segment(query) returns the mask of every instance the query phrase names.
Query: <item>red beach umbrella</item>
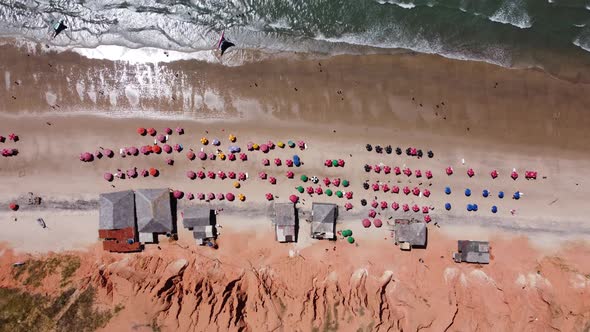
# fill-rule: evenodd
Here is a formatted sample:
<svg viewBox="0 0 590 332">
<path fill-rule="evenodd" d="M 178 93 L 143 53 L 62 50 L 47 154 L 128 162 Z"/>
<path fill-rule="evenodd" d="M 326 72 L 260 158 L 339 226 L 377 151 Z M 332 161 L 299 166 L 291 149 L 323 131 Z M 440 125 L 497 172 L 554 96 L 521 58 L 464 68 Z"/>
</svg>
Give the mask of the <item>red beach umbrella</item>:
<svg viewBox="0 0 590 332">
<path fill-rule="evenodd" d="M 326 161 L 325 159 L 324 165 L 327 167 L 332 167 L 332 161 L 328 159 Z"/>
<path fill-rule="evenodd" d="M 184 129 L 180 127 L 176 127 L 175 131 L 180 135 L 184 134 Z"/>
<path fill-rule="evenodd" d="M 382 226 L 382 221 L 380 219 L 376 219 L 373 221 L 373 225 L 377 228 L 383 227 Z"/>
<path fill-rule="evenodd" d="M 211 179 L 215 179 L 216 175 L 214 172 L 210 171 L 207 172 L 207 177 Z"/>
<path fill-rule="evenodd" d="M 215 160 L 216 159 L 216 155 L 213 153 L 209 153 L 208 157 L 210 161 L 211 160 Z"/>
<path fill-rule="evenodd" d="M 315 193 L 319 195 L 323 194 L 323 189 L 321 187 L 317 187 L 315 190 Z"/>
<path fill-rule="evenodd" d="M 259 174 L 259 178 L 263 180 L 267 179 L 267 174 L 264 172 L 260 172 Z"/>
<path fill-rule="evenodd" d="M 240 160 L 242 161 L 246 161 L 247 159 L 247 155 L 244 153 L 240 153 Z"/>
<path fill-rule="evenodd" d="M 172 129 L 167 127 L 167 128 L 164 129 L 164 131 L 167 135 L 171 135 L 173 133 Z"/>
<path fill-rule="evenodd" d="M 200 200 L 204 200 L 205 198 L 205 194 L 203 193 L 197 193 L 197 198 Z"/>
<path fill-rule="evenodd" d="M 497 170 L 493 170 L 490 174 L 492 178 L 492 179 L 496 179 L 497 178 L 499 174 L 498 174 Z"/>
<path fill-rule="evenodd" d="M 280 158 L 276 158 L 275 157 L 274 162 L 276 166 L 281 166 L 282 164 L 281 160 Z"/>
<path fill-rule="evenodd" d="M 228 155 L 228 159 L 231 161 L 235 161 L 236 159 L 236 157 L 234 153 L 231 153 Z"/>
<path fill-rule="evenodd" d="M 270 163 L 269 159 L 266 159 L 266 158 L 262 160 L 263 167 L 264 166 L 269 166 L 270 164 Z"/>
<path fill-rule="evenodd" d="M 433 176 L 431 171 L 429 170 L 425 172 L 425 175 L 427 179 L 431 179 Z"/>
<path fill-rule="evenodd" d="M 310 186 L 309 185 L 306 190 L 309 195 L 310 193 L 310 195 L 314 193 L 314 188 Z"/>
<path fill-rule="evenodd" d="M 10 210 L 15 211 L 17 211 L 19 209 L 19 205 L 17 203 L 13 202 L 12 201 L 9 205 Z"/>
<path fill-rule="evenodd" d="M 412 148 L 410 149 L 410 153 L 412 156 L 416 156 L 417 154 L 417 150 L 416 148 Z"/>
<path fill-rule="evenodd" d="M 389 174 L 391 171 L 391 167 L 389 166 L 385 166 L 384 165 L 383 170 L 385 174 Z"/>
<path fill-rule="evenodd" d="M 397 186 L 393 186 L 391 190 L 392 192 L 393 193 L 398 194 L 400 190 L 401 189 Z"/>
<path fill-rule="evenodd" d="M 371 205 L 373 208 L 377 208 L 379 204 L 376 200 L 373 200 L 371 204 Z"/>
<path fill-rule="evenodd" d="M 145 136 L 147 132 L 145 128 L 141 127 L 140 128 L 136 128 L 138 129 L 136 130 L 139 135 Z"/>
<path fill-rule="evenodd" d="M 391 206 L 393 210 L 397 211 L 399 208 L 399 204 L 397 202 L 393 202 Z"/>
<path fill-rule="evenodd" d="M 158 170 L 154 168 L 150 168 L 149 170 L 149 174 L 152 176 L 157 177 L 159 175 L 159 171 Z"/>
<path fill-rule="evenodd" d="M 474 170 L 471 168 L 470 167 L 467 171 L 467 175 L 470 177 L 473 177 L 475 174 Z"/>
<path fill-rule="evenodd" d="M 227 193 L 226 196 L 225 196 L 227 200 L 231 202 L 235 200 L 235 197 L 233 193 Z"/>
<path fill-rule="evenodd" d="M 164 152 L 168 154 L 172 153 L 173 150 L 171 146 L 167 144 L 164 144 L 162 148 Z"/>
<path fill-rule="evenodd" d="M 160 154 L 162 150 L 160 146 L 159 145 L 155 145 L 153 146 L 152 147 L 152 152 L 157 153 L 155 154 Z"/>
<path fill-rule="evenodd" d="M 407 204 L 403 204 L 402 206 L 402 210 L 405 212 L 409 211 L 409 205 Z"/>
<path fill-rule="evenodd" d="M 401 174 L 401 170 L 400 167 L 396 166 L 393 168 L 395 175 L 399 175 Z"/>
<path fill-rule="evenodd" d="M 178 152 L 182 151 L 182 146 L 179 144 L 175 144 L 174 147 L 174 151 Z"/>
<path fill-rule="evenodd" d="M 182 191 L 178 190 L 174 190 L 173 193 L 173 197 L 177 199 L 181 199 L 184 195 L 184 193 Z"/>
<path fill-rule="evenodd" d="M 418 187 L 414 187 L 412 191 L 413 194 L 417 196 L 420 194 L 420 189 Z"/>
<path fill-rule="evenodd" d="M 298 196 L 294 195 L 290 195 L 289 199 L 293 204 L 294 202 L 294 204 L 298 202 L 299 198 Z"/>
<path fill-rule="evenodd" d="M 224 200 L 225 197 L 223 193 L 218 193 L 217 195 L 217 199 L 220 200 Z"/>
<path fill-rule="evenodd" d="M 348 199 L 352 199 L 353 197 L 353 193 L 354 192 L 350 191 L 345 193 L 345 197 Z"/>
<path fill-rule="evenodd" d="M 287 171 L 286 174 L 287 178 L 292 179 L 294 178 L 294 172 L 290 171 Z"/>
<path fill-rule="evenodd" d="M 347 211 L 351 210 L 353 207 L 353 205 L 349 202 L 344 205 L 344 206 Z"/>
<path fill-rule="evenodd" d="M 422 208 L 422 212 L 426 214 L 427 213 L 429 212 L 429 207 L 427 206 L 423 206 Z"/>
<path fill-rule="evenodd" d="M 341 182 L 340 178 L 335 178 L 333 179 L 332 180 L 332 184 L 337 187 L 339 186 Z"/>
<path fill-rule="evenodd" d="M 270 201 L 274 199 L 274 196 L 270 193 L 266 193 L 265 196 L 268 201 Z"/>
<path fill-rule="evenodd" d="M 450 166 L 446 168 L 446 174 L 449 175 L 449 176 L 453 174 L 453 168 Z"/>
<path fill-rule="evenodd" d="M 422 192 L 425 197 L 429 197 L 431 193 L 428 189 L 424 189 L 423 192 Z"/>
<path fill-rule="evenodd" d="M 369 212 L 369 214 L 368 214 L 370 218 L 374 218 L 376 215 L 377 214 L 375 210 L 371 209 Z"/>
<path fill-rule="evenodd" d="M 197 177 L 200 179 L 204 179 L 205 177 L 205 173 L 202 171 L 198 171 L 197 173 Z"/>
<path fill-rule="evenodd" d="M 232 171 L 228 172 L 228 178 L 233 179 L 237 178 L 236 177 L 236 173 Z"/>
<path fill-rule="evenodd" d="M 378 191 L 379 189 L 379 185 L 378 183 L 374 183 L 372 186 L 372 188 L 374 191 Z"/>
<path fill-rule="evenodd" d="M 326 177 L 326 178 L 323 179 L 323 182 L 325 186 L 329 186 L 331 184 L 331 180 L 330 179 Z"/>
<path fill-rule="evenodd" d="M 186 175 L 189 179 L 193 180 L 196 179 L 196 173 L 193 171 L 187 171 Z"/>
<path fill-rule="evenodd" d="M 363 227 L 365 228 L 369 228 L 371 225 L 371 223 L 369 219 L 363 219 L 362 222 Z"/>
<path fill-rule="evenodd" d="M 385 183 L 384 183 L 381 188 L 383 192 L 388 192 L 390 190 L 389 186 Z"/>
<path fill-rule="evenodd" d="M 209 193 L 207 196 L 208 200 L 214 200 L 215 198 L 215 194 L 213 193 Z"/>
<path fill-rule="evenodd" d="M 262 144 L 260 145 L 260 149 L 263 153 L 267 153 L 269 150 L 269 149 L 268 145 L 264 144 Z"/>
<path fill-rule="evenodd" d="M 412 175 L 412 173 L 411 169 L 407 168 L 405 168 L 403 172 L 404 172 L 404 174 L 408 176 L 408 177 Z"/>
<path fill-rule="evenodd" d="M 431 222 L 432 219 L 431 218 L 429 215 L 425 215 L 424 217 L 424 221 L 427 223 Z"/>
<path fill-rule="evenodd" d="M 406 186 L 403 188 L 403 192 L 406 196 L 407 195 L 411 192 L 408 186 Z"/>
<path fill-rule="evenodd" d="M 276 179 L 275 177 L 271 177 L 270 176 L 269 181 L 272 185 L 275 185 L 276 183 Z"/>
<path fill-rule="evenodd" d="M 223 180 L 224 179 L 227 177 L 225 172 L 224 172 L 220 170 L 219 172 L 218 170 L 218 174 L 217 174 L 219 178 Z"/>
<path fill-rule="evenodd" d="M 164 143 L 166 140 L 165 135 L 161 134 L 158 134 L 156 138 L 159 142 Z"/>
<path fill-rule="evenodd" d="M 198 158 L 201 160 L 205 160 L 207 157 L 206 153 L 202 151 L 199 151 L 198 154 Z M 187 154 L 187 157 L 191 160 L 192 160 L 196 157 L 193 155 L 195 155 L 193 151 L 189 151 Z"/>
<path fill-rule="evenodd" d="M 344 167 L 345 165 L 345 161 L 342 159 L 338 159 L 338 166 L 340 167 Z"/>
<path fill-rule="evenodd" d="M 386 209 L 388 207 L 388 203 L 386 201 L 382 201 L 380 205 L 381 209 Z"/>
<path fill-rule="evenodd" d="M 156 131 L 154 128 L 151 128 L 147 129 L 148 134 L 151 136 L 155 136 L 157 132 Z"/>
<path fill-rule="evenodd" d="M 238 173 L 238 180 L 243 181 L 247 180 L 246 179 L 246 174 L 242 172 Z"/>
<path fill-rule="evenodd" d="M 373 168 L 375 172 L 376 173 L 380 173 L 381 169 L 381 166 L 377 165 L 376 164 Z"/>
<path fill-rule="evenodd" d="M 416 170 L 415 172 L 415 176 L 418 178 L 422 177 L 422 174 L 420 170 Z"/>
<path fill-rule="evenodd" d="M 515 171 L 514 170 L 511 174 L 511 178 L 514 180 L 516 180 L 518 177 L 518 173 Z"/>
<path fill-rule="evenodd" d="M 293 160 L 289 159 L 287 159 L 286 158 L 285 163 L 287 166 L 288 167 L 293 167 Z"/>
<path fill-rule="evenodd" d="M 418 212 L 420 209 L 418 205 L 416 204 L 412 206 L 412 210 L 415 212 Z"/>
<path fill-rule="evenodd" d="M 104 173 L 103 177 L 105 180 L 110 182 L 113 181 L 114 178 L 112 173 Z"/>
</svg>

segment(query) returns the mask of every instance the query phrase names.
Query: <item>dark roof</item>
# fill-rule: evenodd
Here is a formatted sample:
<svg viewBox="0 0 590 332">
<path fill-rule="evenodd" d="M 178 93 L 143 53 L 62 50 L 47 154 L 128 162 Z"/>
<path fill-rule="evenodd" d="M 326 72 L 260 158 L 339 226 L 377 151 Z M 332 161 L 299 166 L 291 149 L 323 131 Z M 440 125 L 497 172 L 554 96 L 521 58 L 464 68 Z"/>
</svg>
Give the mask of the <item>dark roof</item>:
<svg viewBox="0 0 590 332">
<path fill-rule="evenodd" d="M 183 214 L 183 226 L 186 228 L 193 228 L 199 226 L 204 226 L 213 225 L 214 223 L 212 216 L 213 215 L 213 211 L 210 207 L 206 206 L 191 206 L 184 209 Z"/>
<path fill-rule="evenodd" d="M 135 200 L 137 212 L 137 216 L 138 232 L 145 233 L 165 233 L 173 231 L 173 219 L 171 206 L 170 193 L 169 189 L 165 188 L 166 189 L 140 189 L 135 192 Z"/>
<path fill-rule="evenodd" d="M 396 223 L 394 227 L 395 241 L 396 243 L 407 242 L 413 246 L 426 246 L 427 230 L 426 223 L 422 222 Z"/>
<path fill-rule="evenodd" d="M 459 262 L 478 263 L 484 264 L 488 264 L 490 260 L 489 249 L 489 242 L 484 241 L 480 241 L 458 240 L 458 253 L 454 254 L 454 259 Z"/>
<path fill-rule="evenodd" d="M 273 222 L 275 225 L 288 226 L 294 226 L 296 223 L 296 214 L 297 212 L 293 203 L 274 203 L 274 215 Z"/>
<path fill-rule="evenodd" d="M 312 205 L 312 220 L 311 227 L 312 237 L 314 234 L 331 233 L 335 233 L 335 225 L 338 214 L 338 207 L 336 204 L 326 203 L 317 203 L 313 202 Z"/>
<path fill-rule="evenodd" d="M 110 230 L 115 229 L 122 229 L 130 227 L 135 227 L 135 209 L 134 194 L 132 190 L 123 191 L 100 194 L 99 199 L 99 229 L 106 229 Z"/>
</svg>

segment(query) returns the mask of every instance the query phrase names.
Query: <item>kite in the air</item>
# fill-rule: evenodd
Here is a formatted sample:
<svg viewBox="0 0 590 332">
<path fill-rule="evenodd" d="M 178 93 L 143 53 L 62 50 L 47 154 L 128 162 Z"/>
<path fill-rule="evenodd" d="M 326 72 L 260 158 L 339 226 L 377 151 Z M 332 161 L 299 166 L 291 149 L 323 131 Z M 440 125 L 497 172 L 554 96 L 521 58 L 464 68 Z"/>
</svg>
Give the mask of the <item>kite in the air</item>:
<svg viewBox="0 0 590 332">
<path fill-rule="evenodd" d="M 231 42 L 230 42 L 224 37 L 224 33 L 222 33 L 222 35 L 218 43 L 217 48 L 221 50 L 221 57 L 229 47 L 235 46 L 235 44 Z"/>
</svg>

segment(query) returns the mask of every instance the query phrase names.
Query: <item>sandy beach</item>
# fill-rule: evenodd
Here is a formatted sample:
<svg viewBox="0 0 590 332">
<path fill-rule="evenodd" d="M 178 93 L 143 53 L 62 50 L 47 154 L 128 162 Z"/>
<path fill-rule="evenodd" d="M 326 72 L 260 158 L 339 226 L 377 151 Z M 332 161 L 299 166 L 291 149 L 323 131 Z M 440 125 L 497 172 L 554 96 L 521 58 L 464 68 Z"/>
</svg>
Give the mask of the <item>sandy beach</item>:
<svg viewBox="0 0 590 332">
<path fill-rule="evenodd" d="M 144 65 L 86 59 L 75 53 L 17 47 L 8 39 L 0 47 L 4 60 L 0 65 L 5 81 L 0 91 L 0 136 L 17 133 L 20 141 L 0 143 L 0 148 L 18 148 L 18 155 L 0 160 L 0 221 L 7 231 L 1 232 L 0 287 L 17 287 L 33 293 L 59 296 L 60 288 L 23 286 L 10 272 L 13 262 L 71 254 L 81 257 L 81 266 L 72 279 L 75 286 L 97 288 L 97 304 L 110 310 L 120 303 L 125 306 L 103 329 L 125 331 L 156 323 L 162 330 L 199 331 L 209 324 L 219 330 L 332 330 L 521 331 L 536 330 L 585 331 L 590 320 L 590 264 L 583 258 L 589 253 L 590 207 L 586 202 L 590 187 L 584 171 L 590 168 L 587 152 L 589 119 L 585 112 L 590 101 L 588 84 L 558 79 L 538 70 L 506 69 L 483 63 L 451 60 L 429 55 L 404 54 L 396 55 L 336 56 L 320 60 L 296 56 L 265 60 L 234 67 L 191 61 Z M 98 194 L 129 189 L 165 187 L 192 193 L 243 193 L 246 202 L 179 200 L 179 210 L 191 205 L 206 204 L 223 209 L 218 218 L 221 225 L 218 251 L 196 247 L 187 231 L 181 230 L 179 242 L 148 246 L 143 253 L 124 255 L 101 252 L 98 237 Z M 286 202 L 297 186 L 319 186 L 300 181 L 300 175 L 348 179 L 353 199 L 301 194 L 300 212 L 309 213 L 312 202 L 331 202 L 341 205 L 337 229 L 353 229 L 357 245 L 308 239 L 309 226 L 303 221 L 298 244 L 275 244 L 269 217 L 272 204 L 264 196 L 271 192 L 275 202 Z M 393 243 L 388 227 L 363 229 L 360 221 L 367 216 L 372 200 L 388 202 L 388 209 L 377 209 L 379 219 L 423 218 L 423 213 L 393 211 L 392 202 L 432 207 L 427 249 L 402 252 Z M 267 154 L 247 150 L 248 161 L 190 160 L 185 155 L 188 150 L 214 152 L 216 147 L 199 143 L 202 137 L 222 140 L 221 149 L 227 149 L 229 134 L 237 135 L 237 144 L 244 150 L 248 142 L 304 140 L 308 149 L 275 148 Z M 184 135 L 170 134 L 168 145 L 183 144 L 183 152 L 120 157 L 119 148 L 154 144 L 154 137 L 137 135 L 136 127 L 163 129 L 184 127 Z M 455 264 L 451 258 L 459 239 L 491 241 L 493 260 L 488 266 Z M 249 178 L 236 190 L 231 179 L 187 179 L 188 170 L 248 172 Z M 369 152 L 365 144 L 433 150 L 434 158 Z M 365 172 L 365 164 L 433 171 L 433 178 Z M 157 167 L 160 176 L 105 182 L 103 173 Z M 430 190 L 430 197 L 363 189 L 364 182 Z M 78 160 L 81 152 L 112 149 L 116 156 L 85 163 Z M 291 159 L 295 153 L 301 157 L 302 167 L 274 166 L 273 159 Z M 44 200 L 40 206 L 27 206 L 25 197 L 30 191 Z M 345 159 L 345 167 L 324 167 L 325 159 Z M 278 180 L 275 186 L 257 176 L 261 170 Z M 537 180 L 524 180 L 524 170 L 536 170 Z M 465 211 L 468 203 L 479 204 L 479 212 Z M 17 201 L 21 209 L 10 212 L 7 204 Z M 41 229 L 34 220 L 42 217 L 49 228 Z M 513 168 L 521 174 L 517 180 L 509 178 Z M 501 174 L 496 180 L 489 175 L 494 168 Z M 451 177 L 444 172 L 449 165 L 455 170 Z M 348 201 L 354 206 L 349 212 L 342 207 Z M 510 199 L 516 191 L 523 194 L 519 200 Z M 463 193 L 467 187 L 474 193 L 468 198 Z M 295 173 L 293 180 L 286 177 L 288 169 Z M 491 191 L 490 197 L 481 197 L 484 189 Z M 444 194 L 445 187 L 452 187 L 452 195 Z M 497 197 L 498 191 L 506 192 L 504 200 Z M 453 207 L 449 212 L 443 206 L 449 201 Z M 476 176 L 466 176 L 471 167 Z M 261 164 L 266 157 L 272 165 Z"/>
</svg>

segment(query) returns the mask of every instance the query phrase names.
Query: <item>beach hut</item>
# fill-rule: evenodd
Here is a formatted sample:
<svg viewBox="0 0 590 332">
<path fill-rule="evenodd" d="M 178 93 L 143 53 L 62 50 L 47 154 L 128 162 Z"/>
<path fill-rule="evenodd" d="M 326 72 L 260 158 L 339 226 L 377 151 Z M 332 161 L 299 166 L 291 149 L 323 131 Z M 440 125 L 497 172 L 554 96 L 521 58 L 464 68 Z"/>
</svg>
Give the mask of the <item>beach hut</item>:
<svg viewBox="0 0 590 332">
<path fill-rule="evenodd" d="M 447 211 L 451 210 L 451 204 L 447 202 L 446 204 L 445 202 L 445 208 Z"/>
<path fill-rule="evenodd" d="M 216 239 L 217 235 L 216 224 L 216 216 L 213 210 L 206 206 L 191 206 L 186 208 L 185 208 L 182 214 L 182 221 L 184 227 L 193 233 L 193 237 L 197 245 L 204 245 Z"/>
<path fill-rule="evenodd" d="M 175 231 L 173 224 L 173 216 L 176 212 L 172 210 L 170 195 L 170 190 L 166 188 L 160 189 L 140 189 L 135 191 L 135 203 L 137 214 L 137 224 L 140 242 L 145 243 L 150 243 L 157 242 L 157 234 L 169 234 Z"/>
<path fill-rule="evenodd" d="M 400 246 L 400 249 L 405 250 L 410 250 L 417 247 L 425 248 L 427 243 L 427 230 L 426 223 L 415 220 L 397 219 L 394 222 L 394 240 L 395 244 Z"/>
<path fill-rule="evenodd" d="M 99 238 L 103 239 L 103 249 L 108 251 L 125 252 L 139 251 L 141 248 L 137 240 L 135 224 L 135 209 L 134 194 L 131 190 L 99 194 Z"/>
<path fill-rule="evenodd" d="M 272 222 L 275 229 L 275 237 L 277 241 L 282 243 L 289 242 L 297 242 L 298 218 L 298 211 L 295 205 L 296 201 L 292 203 L 274 203 L 274 213 L 272 218 Z"/>
<path fill-rule="evenodd" d="M 489 242 L 478 241 L 458 240 L 458 252 L 453 254 L 453 260 L 457 263 L 465 262 L 470 263 L 485 264 L 489 264 L 490 259 L 489 246 Z"/>
<path fill-rule="evenodd" d="M 365 219 L 362 220 L 362 224 L 364 228 L 368 228 L 372 225 L 371 224 L 370 220 L 365 218 Z"/>
<path fill-rule="evenodd" d="M 319 203 L 313 202 L 312 207 L 311 237 L 317 239 L 322 239 L 335 240 L 335 226 L 338 215 L 338 206 L 335 204 L 323 203 Z"/>
</svg>

